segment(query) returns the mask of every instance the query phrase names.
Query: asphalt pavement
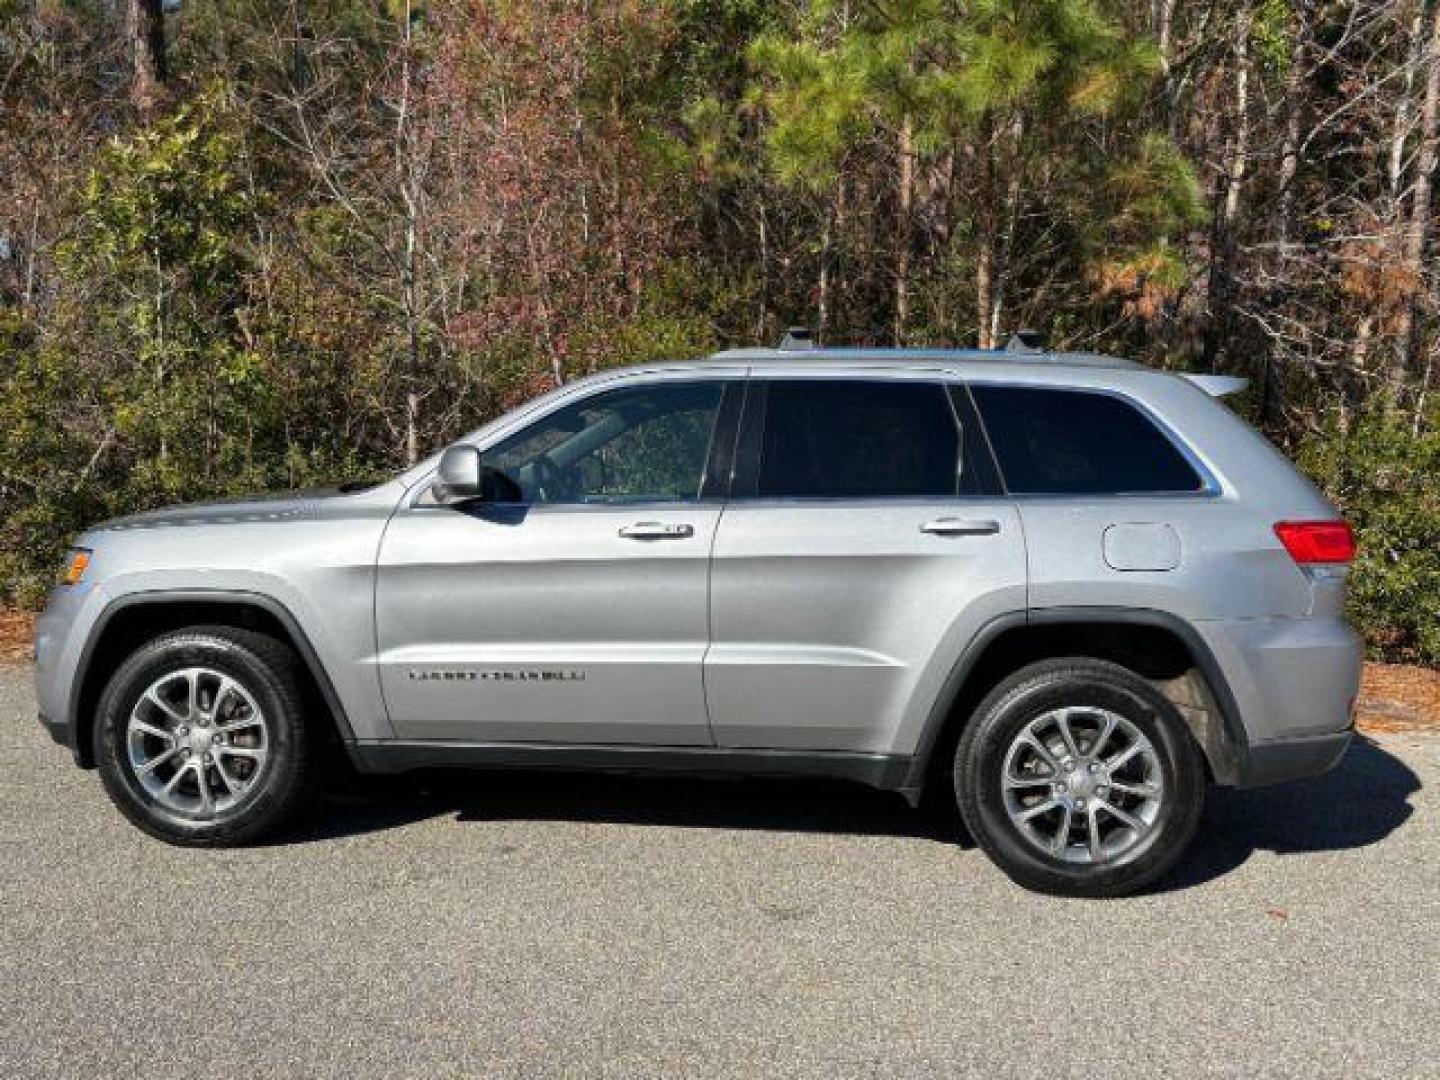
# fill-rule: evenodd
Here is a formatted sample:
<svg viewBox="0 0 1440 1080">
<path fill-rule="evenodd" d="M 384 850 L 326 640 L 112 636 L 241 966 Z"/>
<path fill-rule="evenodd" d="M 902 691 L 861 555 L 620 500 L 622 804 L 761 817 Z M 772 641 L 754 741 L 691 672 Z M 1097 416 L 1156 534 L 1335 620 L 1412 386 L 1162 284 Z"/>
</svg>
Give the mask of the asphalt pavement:
<svg viewBox="0 0 1440 1080">
<path fill-rule="evenodd" d="M 940 819 L 910 811 L 898 797 L 839 784 L 585 777 L 543 773 L 433 774 L 328 796 L 299 829 L 259 849 L 201 852 L 172 849 L 133 830 L 108 803 L 95 774 L 79 771 L 36 725 L 28 670 L 0 668 L 0 1076 L 929 1076 L 1146 1077 L 1159 1075 L 1440 1076 L 1440 736 L 1408 735 L 1358 742 L 1337 771 L 1322 779 L 1265 791 L 1213 793 L 1198 843 L 1181 869 L 1149 894 L 1120 901 L 1063 901 L 1018 890 Z"/>
</svg>

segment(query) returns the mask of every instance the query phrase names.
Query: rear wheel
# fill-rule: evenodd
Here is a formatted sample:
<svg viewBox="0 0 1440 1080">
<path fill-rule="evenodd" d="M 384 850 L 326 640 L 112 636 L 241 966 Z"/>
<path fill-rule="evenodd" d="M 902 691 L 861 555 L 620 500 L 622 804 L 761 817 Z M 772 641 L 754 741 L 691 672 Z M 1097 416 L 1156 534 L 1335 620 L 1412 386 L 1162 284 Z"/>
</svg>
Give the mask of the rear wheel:
<svg viewBox="0 0 1440 1080">
<path fill-rule="evenodd" d="M 1002 682 L 981 704 L 957 747 L 954 774 L 956 794 L 965 823 L 981 847 L 1015 882 L 1039 891 L 1075 896 L 1114 896 L 1131 892 L 1155 880 L 1175 863 L 1193 838 L 1203 806 L 1206 778 L 1198 750 L 1176 707 L 1148 682 L 1119 665 L 1080 658 L 1046 661 L 1025 667 Z"/>
<path fill-rule="evenodd" d="M 119 667 L 102 694 L 95 732 L 95 754 L 106 790 L 119 809 L 142 830 L 171 843 L 215 846 L 243 844 L 279 826 L 299 809 L 309 788 L 310 762 L 294 656 L 286 646 L 265 635 L 231 627 L 200 627 L 167 634 L 142 646 Z"/>
</svg>

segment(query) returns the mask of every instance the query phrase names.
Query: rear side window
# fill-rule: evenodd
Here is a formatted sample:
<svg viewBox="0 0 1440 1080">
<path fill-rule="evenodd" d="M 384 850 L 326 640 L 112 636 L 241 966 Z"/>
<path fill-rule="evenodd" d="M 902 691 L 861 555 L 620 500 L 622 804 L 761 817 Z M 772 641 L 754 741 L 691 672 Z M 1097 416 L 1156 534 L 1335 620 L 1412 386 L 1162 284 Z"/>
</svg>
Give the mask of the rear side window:
<svg viewBox="0 0 1440 1080">
<path fill-rule="evenodd" d="M 769 383 L 756 493 L 760 498 L 861 498 L 955 496 L 960 490 L 959 429 L 949 400 L 941 385 L 915 381 L 777 380 Z"/>
<path fill-rule="evenodd" d="M 1091 494 L 1196 492 L 1203 487 L 1201 477 L 1165 434 L 1135 406 L 1109 394 L 1072 390 L 972 385 L 971 391 L 996 454 L 1007 489 L 1014 494 Z"/>
</svg>

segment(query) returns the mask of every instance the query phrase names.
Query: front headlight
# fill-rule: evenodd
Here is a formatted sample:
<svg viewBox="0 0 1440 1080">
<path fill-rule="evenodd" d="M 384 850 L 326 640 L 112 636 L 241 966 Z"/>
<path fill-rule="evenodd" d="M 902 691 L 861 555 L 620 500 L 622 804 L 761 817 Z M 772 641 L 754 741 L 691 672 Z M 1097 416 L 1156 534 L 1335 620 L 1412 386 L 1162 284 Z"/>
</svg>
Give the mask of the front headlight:
<svg viewBox="0 0 1440 1080">
<path fill-rule="evenodd" d="M 72 549 L 69 555 L 66 566 L 61 578 L 62 583 L 68 585 L 78 584 L 83 578 L 91 559 L 92 553 L 91 549 L 77 547 Z"/>
</svg>

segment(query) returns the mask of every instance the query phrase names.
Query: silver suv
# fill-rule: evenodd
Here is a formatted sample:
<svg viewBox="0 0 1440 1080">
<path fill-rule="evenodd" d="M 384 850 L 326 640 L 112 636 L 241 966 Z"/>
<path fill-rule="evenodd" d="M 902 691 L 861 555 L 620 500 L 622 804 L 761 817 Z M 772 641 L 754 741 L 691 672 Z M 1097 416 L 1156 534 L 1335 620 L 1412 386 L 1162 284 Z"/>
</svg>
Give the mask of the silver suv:
<svg viewBox="0 0 1440 1080">
<path fill-rule="evenodd" d="M 1017 883 L 1058 894 L 1113 895 L 1137 889 L 1168 870 L 1196 832 L 1207 784 L 1254 785 L 1314 775 L 1336 763 L 1348 743 L 1362 653 L 1341 612 L 1352 536 L 1333 508 L 1263 439 L 1216 399 L 1239 380 L 1167 374 L 1107 357 L 1013 351 L 797 349 L 793 345 L 606 372 L 548 393 L 380 486 L 165 510 L 106 523 L 84 534 L 36 632 L 40 718 L 138 827 L 171 843 L 240 844 L 273 829 L 299 808 L 323 751 L 332 746 L 364 773 L 452 765 L 824 775 L 956 803 L 973 838 Z"/>
</svg>

